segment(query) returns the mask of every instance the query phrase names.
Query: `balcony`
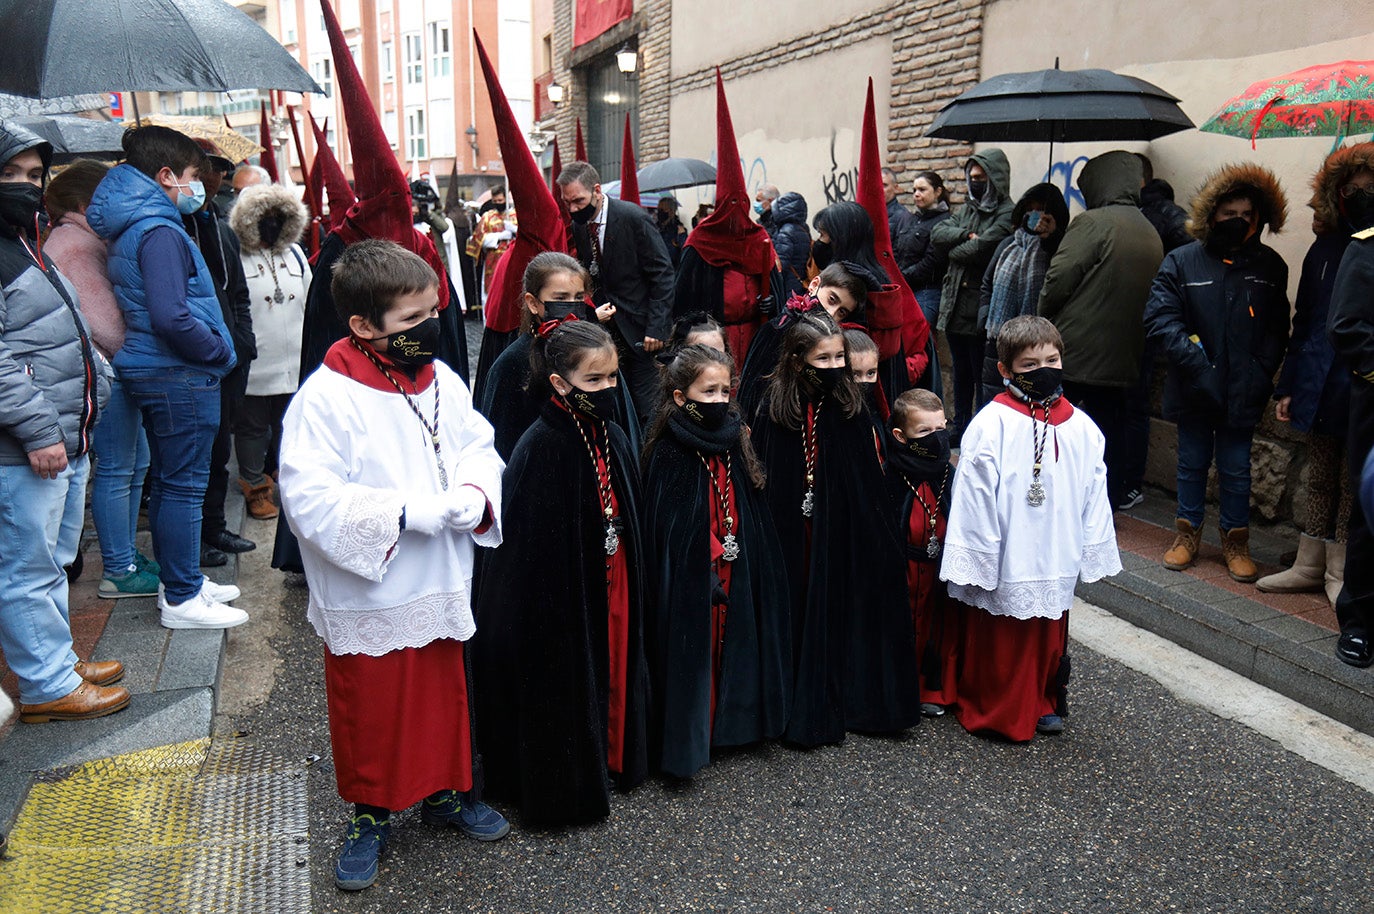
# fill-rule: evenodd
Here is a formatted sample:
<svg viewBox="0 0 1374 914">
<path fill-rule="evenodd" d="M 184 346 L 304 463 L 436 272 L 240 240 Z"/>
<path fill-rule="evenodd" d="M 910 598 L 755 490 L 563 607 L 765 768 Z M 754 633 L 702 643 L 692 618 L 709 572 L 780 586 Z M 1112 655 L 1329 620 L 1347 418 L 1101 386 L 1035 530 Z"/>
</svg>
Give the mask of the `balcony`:
<svg viewBox="0 0 1374 914">
<path fill-rule="evenodd" d="M 535 78 L 533 99 L 534 121 L 539 122 L 554 114 L 555 107 L 548 99 L 548 89 L 554 80 L 554 71 L 550 70 Z"/>
</svg>

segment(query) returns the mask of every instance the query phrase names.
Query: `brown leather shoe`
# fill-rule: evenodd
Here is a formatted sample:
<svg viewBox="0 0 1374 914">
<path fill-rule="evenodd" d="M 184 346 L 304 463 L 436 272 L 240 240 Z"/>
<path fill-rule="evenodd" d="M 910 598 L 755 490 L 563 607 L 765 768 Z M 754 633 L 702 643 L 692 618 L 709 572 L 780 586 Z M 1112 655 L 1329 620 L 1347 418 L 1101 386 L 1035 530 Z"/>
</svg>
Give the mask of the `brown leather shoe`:
<svg viewBox="0 0 1374 914">
<path fill-rule="evenodd" d="M 1183 570 L 1191 566 L 1195 560 L 1200 547 L 1201 528 L 1196 528 L 1188 521 L 1178 517 L 1175 522 L 1177 533 L 1175 541 L 1163 558 L 1163 566 L 1172 570 Z"/>
<path fill-rule="evenodd" d="M 78 660 L 75 665 L 75 670 L 85 681 L 98 686 L 107 686 L 119 681 L 124 675 L 124 667 L 120 661 L 82 661 Z"/>
<path fill-rule="evenodd" d="M 1259 572 L 1257 566 L 1250 556 L 1248 549 L 1248 526 L 1227 531 L 1222 531 L 1223 558 L 1227 566 L 1229 576 L 1235 581 L 1243 583 L 1253 583 L 1259 578 Z"/>
<path fill-rule="evenodd" d="M 241 479 L 237 481 L 244 495 L 249 515 L 257 519 L 274 519 L 280 513 L 275 501 L 275 486 L 269 477 L 261 484 L 253 486 Z"/>
<path fill-rule="evenodd" d="M 20 721 L 27 723 L 40 723 L 55 720 L 81 720 L 101 717 L 123 709 L 130 702 L 130 692 L 122 686 L 104 687 L 83 681 L 76 689 L 62 698 L 40 704 L 20 706 Z"/>
</svg>

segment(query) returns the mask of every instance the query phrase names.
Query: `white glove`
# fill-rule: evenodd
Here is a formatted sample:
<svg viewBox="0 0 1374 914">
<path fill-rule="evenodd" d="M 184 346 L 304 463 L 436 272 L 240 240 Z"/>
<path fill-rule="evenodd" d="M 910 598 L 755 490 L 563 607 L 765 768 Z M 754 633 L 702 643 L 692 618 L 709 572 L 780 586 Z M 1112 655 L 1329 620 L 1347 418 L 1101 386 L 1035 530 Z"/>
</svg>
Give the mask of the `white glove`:
<svg viewBox="0 0 1374 914">
<path fill-rule="evenodd" d="M 513 237 L 517 232 L 517 223 L 508 220 L 504 223 L 505 227 L 505 230 L 509 237 Z"/>
<path fill-rule="evenodd" d="M 429 536 L 434 536 L 442 532 L 448 526 L 448 519 L 454 505 L 450 498 L 435 498 L 433 499 L 416 499 L 405 506 L 405 529 Z"/>
<path fill-rule="evenodd" d="M 488 501 L 482 490 L 470 485 L 462 485 L 454 494 L 447 517 L 447 523 L 451 528 L 460 532 L 470 532 L 481 524 L 486 514 Z"/>
</svg>

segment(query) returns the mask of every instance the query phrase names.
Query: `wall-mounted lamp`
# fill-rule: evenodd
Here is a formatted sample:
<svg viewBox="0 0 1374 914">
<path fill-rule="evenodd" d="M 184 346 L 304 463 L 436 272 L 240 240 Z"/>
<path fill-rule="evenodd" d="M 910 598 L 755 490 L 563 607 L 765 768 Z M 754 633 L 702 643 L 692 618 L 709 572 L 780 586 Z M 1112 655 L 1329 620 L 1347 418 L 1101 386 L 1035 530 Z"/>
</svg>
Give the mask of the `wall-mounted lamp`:
<svg viewBox="0 0 1374 914">
<path fill-rule="evenodd" d="M 637 68 L 638 59 L 637 50 L 632 48 L 625 44 L 621 49 L 616 52 L 616 58 L 617 66 L 620 72 L 627 75 L 634 73 Z"/>
<path fill-rule="evenodd" d="M 468 142 L 475 156 L 479 150 L 477 139 L 478 133 L 474 125 L 470 125 L 464 132 Z"/>
<path fill-rule="evenodd" d="M 565 91 L 564 87 L 555 81 L 550 83 L 547 88 L 547 96 L 550 102 L 556 106 L 563 102 L 565 95 Z"/>
</svg>

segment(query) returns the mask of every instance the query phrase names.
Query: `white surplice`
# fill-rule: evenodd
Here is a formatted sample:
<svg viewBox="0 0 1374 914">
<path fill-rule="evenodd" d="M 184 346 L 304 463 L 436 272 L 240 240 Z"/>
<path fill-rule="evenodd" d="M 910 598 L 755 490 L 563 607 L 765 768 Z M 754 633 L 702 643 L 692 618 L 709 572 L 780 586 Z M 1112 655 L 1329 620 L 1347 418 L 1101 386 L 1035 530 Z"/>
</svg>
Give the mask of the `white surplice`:
<svg viewBox="0 0 1374 914">
<path fill-rule="evenodd" d="M 962 448 L 954 481 L 940 578 L 948 582 L 949 596 L 993 614 L 1019 618 L 1060 618 L 1071 606 L 1077 579 L 1090 582 L 1118 573 L 1122 569 L 1107 492 L 1103 435 L 1087 414 L 1077 409 L 1058 425 L 1050 425 L 1045 443 L 1040 480 L 1046 496 L 1040 507 L 1031 506 L 1026 497 L 1033 481 L 1034 447 L 1032 418 L 996 399 L 977 413 L 962 437 Z"/>
<path fill-rule="evenodd" d="M 449 477 L 449 492 L 464 484 L 476 486 L 488 499 L 492 524 L 480 534 L 448 530 L 434 537 L 399 527 L 404 506 L 434 499 L 443 494 L 431 438 L 399 392 L 374 389 L 324 366 L 309 377 L 292 400 L 284 418 L 279 479 L 283 511 L 299 542 L 309 587 L 308 618 L 332 654 L 380 655 L 405 647 L 420 647 L 438 638 L 466 640 L 476 632 L 470 601 L 474 543 L 493 548 L 501 543 L 501 475 L 504 465 L 494 448 L 492 426 L 474 409 L 467 385 L 442 362 L 435 361 L 440 405 L 441 454 Z M 427 422 L 433 418 L 435 383 L 411 398 Z"/>
</svg>

